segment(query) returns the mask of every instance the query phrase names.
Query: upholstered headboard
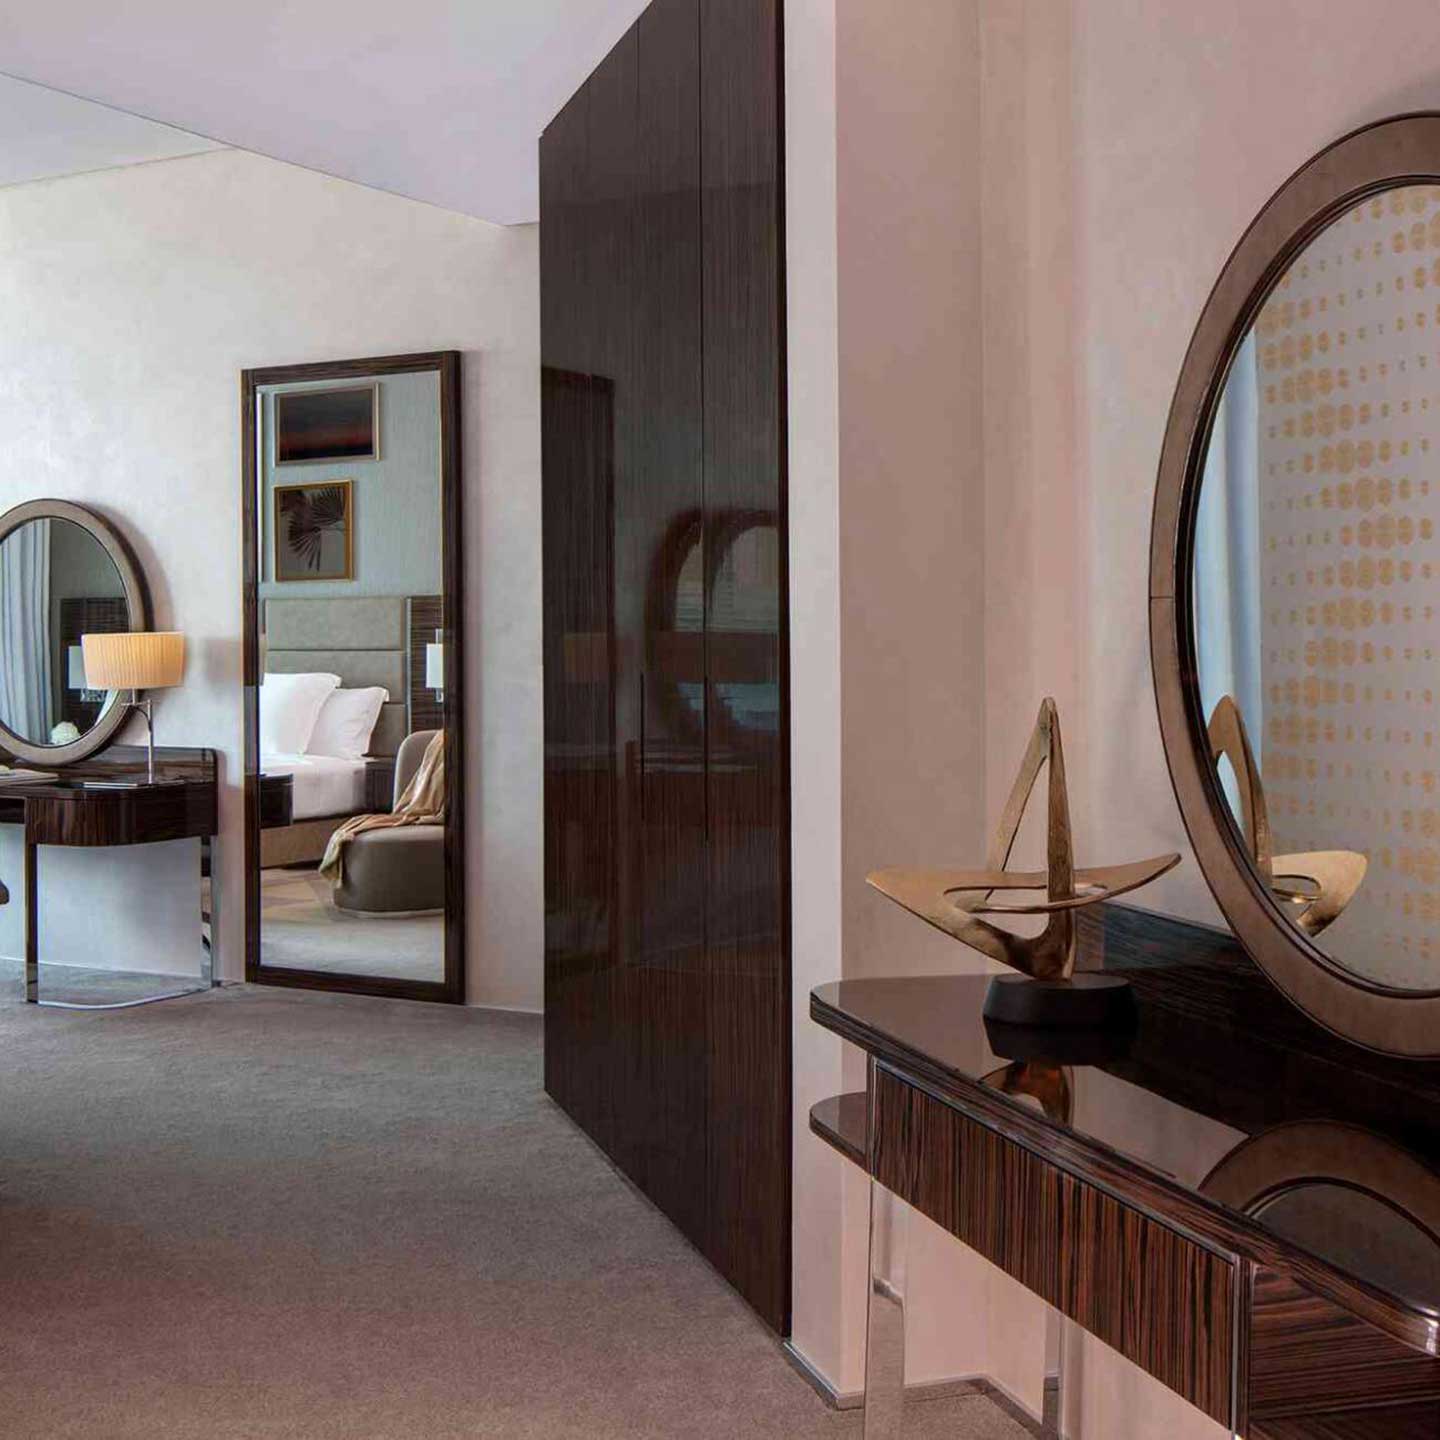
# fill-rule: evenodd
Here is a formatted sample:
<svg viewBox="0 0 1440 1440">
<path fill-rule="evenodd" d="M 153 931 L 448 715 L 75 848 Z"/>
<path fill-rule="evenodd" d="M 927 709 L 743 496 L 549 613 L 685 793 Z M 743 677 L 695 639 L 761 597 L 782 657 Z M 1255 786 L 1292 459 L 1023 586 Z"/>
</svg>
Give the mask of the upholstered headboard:
<svg viewBox="0 0 1440 1440">
<path fill-rule="evenodd" d="M 343 688 L 382 686 L 388 691 L 391 701 L 384 706 L 372 737 L 369 754 L 394 755 L 410 730 L 409 704 L 411 665 L 407 596 L 340 598 L 271 597 L 263 601 L 262 632 L 265 638 L 264 670 L 268 673 L 330 672 L 340 676 Z"/>
</svg>

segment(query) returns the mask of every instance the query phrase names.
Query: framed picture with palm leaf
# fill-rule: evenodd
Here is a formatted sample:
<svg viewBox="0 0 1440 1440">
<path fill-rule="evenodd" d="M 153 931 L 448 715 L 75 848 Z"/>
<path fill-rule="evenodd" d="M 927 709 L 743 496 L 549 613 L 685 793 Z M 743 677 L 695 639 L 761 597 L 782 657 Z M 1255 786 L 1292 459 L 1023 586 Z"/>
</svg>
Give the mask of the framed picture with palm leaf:
<svg viewBox="0 0 1440 1440">
<path fill-rule="evenodd" d="M 353 579 L 353 481 L 346 479 L 273 487 L 273 532 L 274 538 L 273 577 L 276 582 L 344 581 Z"/>
</svg>

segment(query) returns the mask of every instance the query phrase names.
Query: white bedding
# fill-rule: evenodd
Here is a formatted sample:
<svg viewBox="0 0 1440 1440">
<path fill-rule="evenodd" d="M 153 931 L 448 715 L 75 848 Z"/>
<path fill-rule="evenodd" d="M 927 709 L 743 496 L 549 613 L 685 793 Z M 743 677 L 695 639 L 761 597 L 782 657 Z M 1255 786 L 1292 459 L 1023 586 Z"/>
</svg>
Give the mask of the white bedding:
<svg viewBox="0 0 1440 1440">
<path fill-rule="evenodd" d="M 270 755 L 262 757 L 261 770 L 266 775 L 292 775 L 293 819 L 298 820 L 362 812 L 365 807 L 365 761 L 316 755 Z"/>
</svg>

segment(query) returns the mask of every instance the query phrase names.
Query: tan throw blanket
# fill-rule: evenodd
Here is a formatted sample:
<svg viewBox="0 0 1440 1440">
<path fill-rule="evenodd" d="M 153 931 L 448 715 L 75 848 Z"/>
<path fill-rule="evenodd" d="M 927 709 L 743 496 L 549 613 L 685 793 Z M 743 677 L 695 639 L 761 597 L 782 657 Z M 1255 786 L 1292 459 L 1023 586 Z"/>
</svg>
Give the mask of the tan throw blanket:
<svg viewBox="0 0 1440 1440">
<path fill-rule="evenodd" d="M 445 820 L 445 780 L 444 735 L 442 730 L 432 738 L 414 775 L 404 790 L 393 812 L 386 814 L 356 815 L 347 820 L 333 832 L 319 867 L 319 873 L 334 885 L 342 881 L 344 847 L 353 837 L 370 831 L 422 824 L 443 824 Z"/>
</svg>

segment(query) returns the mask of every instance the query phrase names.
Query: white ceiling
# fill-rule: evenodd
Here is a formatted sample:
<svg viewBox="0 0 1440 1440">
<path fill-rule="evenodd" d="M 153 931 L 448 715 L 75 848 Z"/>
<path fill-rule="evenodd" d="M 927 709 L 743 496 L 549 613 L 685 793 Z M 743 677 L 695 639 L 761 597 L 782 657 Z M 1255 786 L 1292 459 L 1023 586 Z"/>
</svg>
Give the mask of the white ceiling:
<svg viewBox="0 0 1440 1440">
<path fill-rule="evenodd" d="M 137 118 L 39 86 L 0 76 L 0 187 L 174 157 L 217 148 L 213 143 L 183 131 Z"/>
<path fill-rule="evenodd" d="M 227 143 L 500 223 L 530 222 L 538 217 L 537 141 L 542 129 L 644 7 L 647 0 L 252 0 L 244 6 L 193 0 L 0 0 L 0 70 Z"/>
</svg>

